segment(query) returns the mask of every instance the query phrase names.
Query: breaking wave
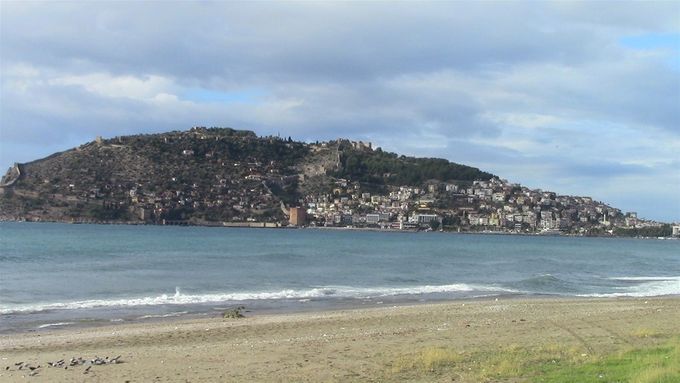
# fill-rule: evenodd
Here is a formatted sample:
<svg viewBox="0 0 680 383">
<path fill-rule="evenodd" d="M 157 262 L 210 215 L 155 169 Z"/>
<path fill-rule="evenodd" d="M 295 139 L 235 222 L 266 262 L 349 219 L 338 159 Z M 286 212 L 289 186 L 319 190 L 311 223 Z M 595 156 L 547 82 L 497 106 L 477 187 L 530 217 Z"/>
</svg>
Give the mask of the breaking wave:
<svg viewBox="0 0 680 383">
<path fill-rule="evenodd" d="M 395 287 L 357 288 L 342 286 L 331 286 L 319 287 L 301 290 L 287 289 L 277 291 L 199 294 L 183 294 L 178 287 L 174 295 L 163 294 L 157 296 L 101 300 L 84 300 L 65 302 L 13 305 L 0 305 L 0 314 L 6 314 L 36 312 L 51 310 L 62 310 L 85 309 L 108 307 L 120 307 L 199 304 L 237 301 L 327 298 L 370 298 L 407 295 L 465 292 L 485 292 L 508 293 L 519 292 L 515 290 L 492 285 L 462 284 L 436 285 L 429 285 L 410 287 Z"/>
<path fill-rule="evenodd" d="M 646 297 L 672 295 L 680 295 L 680 276 L 672 277 L 618 277 L 609 279 L 627 282 L 641 282 L 631 286 L 614 287 L 616 291 L 608 293 L 592 294 L 585 294 L 579 296 L 594 297 Z"/>
<path fill-rule="evenodd" d="M 527 293 L 568 294 L 579 291 L 578 286 L 571 282 L 566 281 L 549 274 L 543 274 L 515 282 L 509 283 L 510 286 Z"/>
<path fill-rule="evenodd" d="M 51 327 L 55 327 L 66 326 L 74 324 L 73 322 L 60 322 L 56 323 L 49 323 L 40 325 L 36 328 L 41 329 Z"/>
<path fill-rule="evenodd" d="M 614 277 L 608 278 L 612 280 L 623 281 L 633 281 L 631 282 L 640 281 L 676 281 L 680 282 L 680 276 L 654 277 L 637 276 L 633 277 Z"/>
<path fill-rule="evenodd" d="M 30 304 L 18 304 L 0 305 L 0 315 L 27 313 L 54 310 L 66 310 L 145 306 L 205 304 L 224 302 L 295 299 L 301 301 L 306 301 L 317 298 L 356 298 L 361 299 L 411 295 L 453 293 L 483 293 L 490 294 L 517 293 L 521 294 L 546 293 L 584 297 L 646 297 L 670 295 L 680 295 L 680 276 L 666 277 L 613 277 L 608 279 L 628 283 L 626 286 L 611 287 L 609 292 L 580 294 L 575 293 L 575 284 L 556 278 L 550 274 L 546 274 L 500 286 L 488 284 L 467 284 L 463 283 L 443 285 L 427 285 L 408 287 L 365 287 L 359 288 L 344 286 L 327 286 L 304 289 L 284 289 L 275 291 L 196 294 L 183 294 L 178 287 L 174 294 L 163 294 L 155 296 L 93 300 L 79 300 L 64 302 L 54 302 Z M 60 322 L 43 325 L 47 327 L 67 325 L 71 323 Z M 167 316 L 181 315 L 187 312 L 184 311 L 162 315 Z"/>
<path fill-rule="evenodd" d="M 180 312 L 175 312 L 164 314 L 152 314 L 140 316 L 138 319 L 162 318 L 176 317 L 184 315 L 190 313 L 187 311 L 182 311 Z"/>
</svg>

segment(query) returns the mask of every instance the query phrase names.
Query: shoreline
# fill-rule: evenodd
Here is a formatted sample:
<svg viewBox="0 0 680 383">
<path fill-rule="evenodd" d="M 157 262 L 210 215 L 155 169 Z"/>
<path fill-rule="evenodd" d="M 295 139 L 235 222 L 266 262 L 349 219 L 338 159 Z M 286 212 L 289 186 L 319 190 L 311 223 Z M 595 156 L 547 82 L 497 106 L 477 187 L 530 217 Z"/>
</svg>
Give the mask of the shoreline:
<svg viewBox="0 0 680 383">
<path fill-rule="evenodd" d="M 461 295 L 457 297 L 432 295 L 415 297 L 407 295 L 388 296 L 377 298 L 340 298 L 332 300 L 314 300 L 302 299 L 251 301 L 211 302 L 192 304 L 168 304 L 153 306 L 137 306 L 101 307 L 74 309 L 51 309 L 32 312 L 10 313 L 1 314 L 7 324 L 0 329 L 0 337 L 27 334 L 40 334 L 52 331 L 69 331 L 141 324 L 151 325 L 175 321 L 186 321 L 204 319 L 221 319 L 225 313 L 238 308 L 246 317 L 276 316 L 330 313 L 351 310 L 366 310 L 390 307 L 394 308 L 446 304 L 456 304 L 470 302 L 511 302 L 515 301 L 538 302 L 545 300 L 557 302 L 571 301 L 575 302 L 624 300 L 675 299 L 680 302 L 680 295 L 634 296 L 573 296 L 553 294 L 535 294 L 504 293 L 472 296 Z"/>
<path fill-rule="evenodd" d="M 557 233 L 529 232 L 497 231 L 490 231 L 486 230 L 480 231 L 427 230 L 413 229 L 399 229 L 364 227 L 320 226 L 264 226 L 252 225 L 246 222 L 241 225 L 224 225 L 223 223 L 207 224 L 185 224 L 181 225 L 152 223 L 148 222 L 96 221 L 90 221 L 84 222 L 60 220 L 38 220 L 14 219 L 0 218 L 0 223 L 8 222 L 9 223 L 63 224 L 74 225 L 94 225 L 135 226 L 180 227 L 218 228 L 229 229 L 257 229 L 280 230 L 310 230 L 350 231 L 371 232 L 396 233 L 427 233 L 487 235 L 510 236 L 545 237 L 593 238 L 635 239 L 648 240 L 680 240 L 680 237 L 651 237 L 611 235 L 587 235 L 561 232 Z M 261 221 L 257 224 L 264 224 Z"/>
<path fill-rule="evenodd" d="M 460 300 L 431 303 L 293 313 L 252 315 L 242 319 L 204 318 L 199 319 L 171 318 L 167 320 L 74 329 L 52 329 L 40 332 L 0 335 L 0 381 L 22 381 L 28 372 L 13 367 L 19 362 L 41 365 L 36 376 L 52 381 L 67 381 L 83 379 L 84 365 L 65 370 L 46 366 L 48 362 L 75 357 L 89 358 L 121 355 L 120 365 L 93 365 L 88 375 L 104 381 L 150 381 L 158 378 L 167 381 L 205 380 L 260 381 L 402 381 L 409 372 L 395 368 L 402 360 L 417 356 L 421 350 L 448 349 L 476 358 L 504 347 L 534 348 L 559 346 L 575 350 L 575 355 L 603 355 L 631 348 L 647 346 L 680 335 L 676 322 L 680 314 L 680 296 L 636 298 L 539 298 L 513 297 Z M 443 374 L 459 381 L 478 381 L 478 365 L 471 364 L 469 372 L 454 369 Z M 450 380 L 421 371 L 420 380 Z"/>
<path fill-rule="evenodd" d="M 544 294 L 531 294 L 506 293 L 486 295 L 449 297 L 399 295 L 376 298 L 338 298 L 331 300 L 314 300 L 302 299 L 220 302 L 209 302 L 198 304 L 179 304 L 175 305 L 103 307 L 74 309 L 51 309 L 42 311 L 2 314 L 7 321 L 9 316 L 24 317 L 31 320 L 17 321 L 18 327 L 0 329 L 0 335 L 40 334 L 54 330 L 63 331 L 73 331 L 84 329 L 141 324 L 149 324 L 199 319 L 221 319 L 224 313 L 238 307 L 243 307 L 242 312 L 249 317 L 288 315 L 332 312 L 350 310 L 377 309 L 387 307 L 403 307 L 489 300 L 517 300 L 552 299 L 557 300 L 570 299 L 581 300 L 589 297 L 573 297 Z M 34 316 L 43 314 L 58 314 L 54 317 L 38 320 Z"/>
</svg>

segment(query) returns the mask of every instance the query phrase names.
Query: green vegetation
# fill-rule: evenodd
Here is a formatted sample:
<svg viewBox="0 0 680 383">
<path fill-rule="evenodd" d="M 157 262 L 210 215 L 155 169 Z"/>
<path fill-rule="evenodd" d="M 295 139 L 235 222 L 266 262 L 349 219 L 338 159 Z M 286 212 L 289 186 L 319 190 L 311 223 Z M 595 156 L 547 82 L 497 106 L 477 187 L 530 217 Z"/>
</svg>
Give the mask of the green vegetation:
<svg viewBox="0 0 680 383">
<path fill-rule="evenodd" d="M 680 338 L 676 338 L 664 345 L 643 348 L 608 356 L 598 360 L 578 365 L 552 367 L 539 369 L 540 375 L 533 380 L 536 382 L 580 382 L 584 383 L 595 382 L 625 382 L 648 383 L 680 383 Z"/>
<path fill-rule="evenodd" d="M 352 149 L 341 145 L 340 168 L 335 175 L 340 178 L 346 178 L 356 181 L 375 184 L 400 185 L 419 185 L 428 180 L 434 179 L 442 181 L 459 181 L 488 180 L 494 176 L 475 168 L 450 162 L 444 159 L 432 158 L 419 158 L 399 156 L 395 153 L 385 152 L 379 149 L 373 151 Z"/>
<path fill-rule="evenodd" d="M 664 225 L 652 227 L 632 228 L 614 228 L 614 234 L 618 236 L 637 237 L 670 237 L 672 234 L 672 227 L 668 224 L 664 224 Z"/>
<path fill-rule="evenodd" d="M 174 161 L 179 168 L 184 164 L 192 164 L 189 168 L 193 171 L 193 166 L 198 165 L 224 161 L 256 161 L 267 163 L 273 161 L 280 164 L 284 167 L 296 165 L 309 151 L 303 143 L 286 141 L 276 138 L 259 138 L 251 131 L 239 131 L 228 128 L 194 128 L 188 133 L 184 132 L 170 133 L 159 135 L 130 136 L 124 138 L 124 143 L 137 153 L 143 153 L 147 158 L 156 163 L 161 162 Z M 190 156 L 182 156 L 183 150 L 190 150 L 194 153 Z M 114 139 L 106 142 L 115 143 Z"/>
<path fill-rule="evenodd" d="M 569 348 L 555 344 L 536 348 L 527 348 L 512 346 L 493 352 L 466 353 L 442 347 L 431 347 L 397 359 L 391 366 L 391 378 L 398 380 L 402 379 L 430 381 L 448 377 L 465 377 L 471 381 L 488 382 L 507 382 L 528 381 L 538 383 L 563 383 L 567 382 L 582 383 L 626 382 L 635 383 L 680 383 L 680 338 L 675 337 L 666 343 L 648 346 L 606 355 L 593 355 L 576 347 Z M 641 330 L 640 337 L 650 336 L 647 330 Z"/>
<path fill-rule="evenodd" d="M 245 310 L 245 306 L 238 306 L 236 307 L 228 310 L 223 313 L 223 318 L 228 319 L 238 319 L 246 317 L 241 313 Z"/>
</svg>

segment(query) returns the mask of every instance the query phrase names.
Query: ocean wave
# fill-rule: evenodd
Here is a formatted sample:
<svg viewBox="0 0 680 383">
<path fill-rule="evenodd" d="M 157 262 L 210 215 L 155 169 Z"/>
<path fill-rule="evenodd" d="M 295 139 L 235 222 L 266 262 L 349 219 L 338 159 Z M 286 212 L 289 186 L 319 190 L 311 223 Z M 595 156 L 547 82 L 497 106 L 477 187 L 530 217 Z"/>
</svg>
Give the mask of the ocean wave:
<svg viewBox="0 0 680 383">
<path fill-rule="evenodd" d="M 648 281 L 633 286 L 615 287 L 616 291 L 608 293 L 603 293 L 583 294 L 578 296 L 589 297 L 647 297 L 673 295 L 680 295 L 680 277 L 659 278 L 653 277 L 654 278 L 640 279 L 635 279 L 635 281 Z"/>
<path fill-rule="evenodd" d="M 36 328 L 41 329 L 51 327 L 67 326 L 68 325 L 75 324 L 72 322 L 59 322 L 57 323 L 49 323 L 41 325 L 40 325 Z"/>
<path fill-rule="evenodd" d="M 138 319 L 162 318 L 164 318 L 175 317 L 183 315 L 188 314 L 188 311 L 182 311 L 180 312 L 174 312 L 165 314 L 161 314 L 153 315 L 154 314 L 140 316 Z"/>
<path fill-rule="evenodd" d="M 508 285 L 521 291 L 527 293 L 548 293 L 567 294 L 579 291 L 579 286 L 573 283 L 559 278 L 551 274 L 542 274 L 518 281 L 509 283 Z"/>
<path fill-rule="evenodd" d="M 158 296 L 102 300 L 81 300 L 77 301 L 16 305 L 6 305 L 0 306 L 0 314 L 7 314 L 37 312 L 51 310 L 89 309 L 107 307 L 124 307 L 143 306 L 196 304 L 256 300 L 307 299 L 332 297 L 337 298 L 365 298 L 442 293 L 469 292 L 518 292 L 517 290 L 491 285 L 461 284 L 435 285 L 428 285 L 409 287 L 366 287 L 358 288 L 343 286 L 324 286 L 301 290 L 287 289 L 277 291 L 199 294 L 183 294 L 177 288 L 174 295 L 163 294 Z"/>
<path fill-rule="evenodd" d="M 612 277 L 608 279 L 612 280 L 637 282 L 635 281 L 676 281 L 680 282 L 680 276 L 659 276 L 651 277 L 641 276 L 637 276 L 631 277 L 626 276 L 622 277 Z"/>
</svg>

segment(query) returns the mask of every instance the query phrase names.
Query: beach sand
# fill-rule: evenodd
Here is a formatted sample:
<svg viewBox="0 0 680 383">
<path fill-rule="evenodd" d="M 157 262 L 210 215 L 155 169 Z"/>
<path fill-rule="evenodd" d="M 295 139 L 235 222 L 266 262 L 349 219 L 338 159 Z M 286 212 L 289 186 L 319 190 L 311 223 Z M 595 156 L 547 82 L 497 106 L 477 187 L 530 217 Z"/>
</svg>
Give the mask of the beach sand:
<svg viewBox="0 0 680 383">
<path fill-rule="evenodd" d="M 479 381 L 484 364 L 474 359 L 486 360 L 511 349 L 561 348 L 585 358 L 649 345 L 680 334 L 680 297 L 665 298 L 575 299 L 512 298 L 456 301 L 443 303 L 295 314 L 262 315 L 236 319 L 213 318 L 116 325 L 103 327 L 4 335 L 0 336 L 0 382 L 22 381 L 65 382 L 77 381 L 128 382 L 176 381 L 181 382 L 246 381 L 318 382 L 333 381 Z M 461 356 L 453 367 L 435 370 L 418 368 L 428 351 L 441 350 Z M 66 368 L 48 367 L 47 362 L 73 358 L 115 357 L 120 355 L 121 364 L 94 365 L 85 373 L 87 365 Z M 19 361 L 41 366 L 33 377 L 30 370 L 15 366 Z"/>
</svg>

